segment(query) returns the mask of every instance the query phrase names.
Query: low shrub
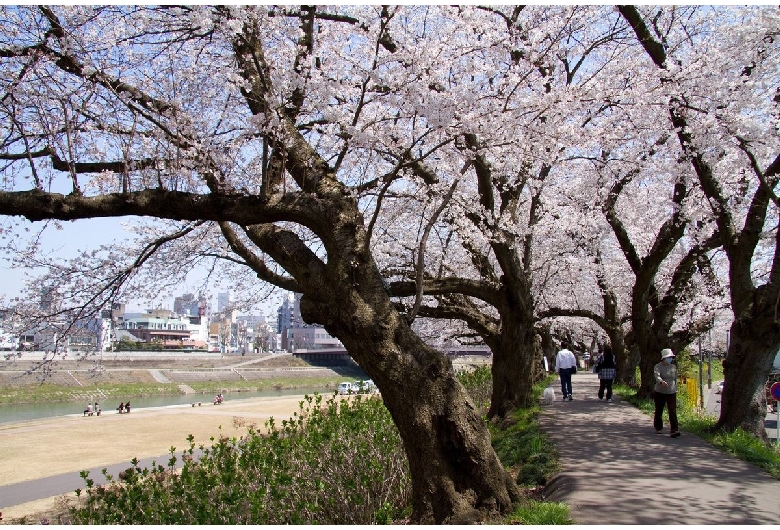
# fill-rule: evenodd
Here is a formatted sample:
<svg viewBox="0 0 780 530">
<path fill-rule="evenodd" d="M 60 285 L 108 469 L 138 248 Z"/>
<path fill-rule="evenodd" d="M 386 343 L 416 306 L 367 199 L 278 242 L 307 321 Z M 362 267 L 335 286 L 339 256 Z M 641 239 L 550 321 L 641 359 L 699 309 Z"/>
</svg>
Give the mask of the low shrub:
<svg viewBox="0 0 780 530">
<path fill-rule="evenodd" d="M 493 445 L 498 457 L 504 465 L 517 470 L 517 477 L 516 481 L 518 485 L 529 488 L 545 485 L 549 479 L 559 468 L 559 462 L 555 448 L 546 435 L 541 431 L 536 418 L 541 409 L 538 405 L 525 409 L 517 409 L 513 414 L 510 422 L 499 428 L 492 428 Z M 550 385 L 551 377 L 534 386 L 533 397 L 536 403 L 544 388 Z"/>
<path fill-rule="evenodd" d="M 485 416 L 490 406 L 492 391 L 492 373 L 490 367 L 486 366 L 482 366 L 471 370 L 462 370 L 458 371 L 457 376 L 459 381 L 467 391 L 481 416 Z"/>
<path fill-rule="evenodd" d="M 357 397 L 353 400 L 329 400 L 323 405 L 321 396 L 314 394 L 301 402 L 300 413 L 278 425 L 272 420 L 266 423 L 270 435 L 262 436 L 250 429 L 245 437 L 238 439 L 219 438 L 209 447 L 199 446 L 204 455 L 195 459 L 195 442 L 191 436 L 178 471 L 174 447 L 167 466 L 155 465 L 150 468 L 133 467 L 120 476 L 121 481 L 111 486 L 95 486 L 87 474 L 83 473 L 87 486 L 83 506 L 72 510 L 73 521 L 77 524 L 359 524 L 386 523 L 409 514 L 404 512 L 410 504 L 410 485 L 406 459 L 397 430 L 381 399 Z"/>
<path fill-rule="evenodd" d="M 543 502 L 531 500 L 526 503 L 520 505 L 515 510 L 505 521 L 506 524 L 543 525 L 575 524 L 570 515 L 569 508 L 566 504 L 558 502 Z"/>
</svg>

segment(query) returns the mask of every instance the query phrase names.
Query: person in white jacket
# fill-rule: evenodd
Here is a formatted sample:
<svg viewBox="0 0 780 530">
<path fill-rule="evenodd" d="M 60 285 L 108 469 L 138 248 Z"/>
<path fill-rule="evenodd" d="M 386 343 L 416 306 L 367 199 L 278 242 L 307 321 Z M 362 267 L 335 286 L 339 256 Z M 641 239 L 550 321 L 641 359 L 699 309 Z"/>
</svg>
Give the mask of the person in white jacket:
<svg viewBox="0 0 780 530">
<path fill-rule="evenodd" d="M 560 378 L 563 397 L 563 401 L 570 401 L 573 399 L 572 394 L 572 374 L 576 372 L 576 368 L 577 360 L 573 353 L 567 348 L 565 344 L 562 344 L 562 349 L 557 353 L 555 363 L 555 372 L 559 374 Z"/>
</svg>

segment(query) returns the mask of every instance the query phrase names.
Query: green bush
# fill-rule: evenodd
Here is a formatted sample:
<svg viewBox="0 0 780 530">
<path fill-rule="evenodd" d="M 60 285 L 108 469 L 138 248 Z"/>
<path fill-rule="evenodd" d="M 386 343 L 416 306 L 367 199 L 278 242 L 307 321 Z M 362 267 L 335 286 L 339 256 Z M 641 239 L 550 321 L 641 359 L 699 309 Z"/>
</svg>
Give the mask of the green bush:
<svg viewBox="0 0 780 530">
<path fill-rule="evenodd" d="M 457 376 L 460 382 L 468 392 L 475 406 L 482 416 L 486 415 L 489 409 L 492 395 L 492 374 L 490 366 L 482 366 L 471 370 L 462 370 L 458 371 Z"/>
<path fill-rule="evenodd" d="M 200 446 L 204 453 L 199 459 L 194 459 L 195 443 L 191 436 L 180 470 L 174 470 L 176 460 L 174 447 L 167 466 L 155 465 L 150 468 L 133 467 L 120 475 L 121 483 L 110 486 L 94 486 L 86 471 L 82 473 L 87 485 L 84 506 L 72 510 L 73 523 L 80 524 L 359 524 L 388 523 L 406 515 L 410 502 L 410 485 L 406 459 L 396 427 L 380 399 L 358 397 L 350 401 L 329 400 L 322 407 L 322 396 L 316 395 L 301 402 L 300 413 L 278 426 L 271 420 L 266 424 L 270 435 L 262 436 L 251 430 L 241 439 L 220 438 L 210 447 Z"/>
</svg>

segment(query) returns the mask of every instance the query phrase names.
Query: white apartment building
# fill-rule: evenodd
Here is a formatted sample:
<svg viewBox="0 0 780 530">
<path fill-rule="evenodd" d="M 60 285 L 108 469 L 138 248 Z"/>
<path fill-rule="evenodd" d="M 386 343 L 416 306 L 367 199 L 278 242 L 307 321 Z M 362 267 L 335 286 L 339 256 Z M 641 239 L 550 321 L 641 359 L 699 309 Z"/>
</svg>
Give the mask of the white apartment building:
<svg viewBox="0 0 780 530">
<path fill-rule="evenodd" d="M 206 349 L 208 338 L 208 328 L 204 318 L 200 316 L 184 316 L 175 314 L 170 310 L 159 309 L 136 314 L 126 313 L 119 328 L 125 330 L 144 342 L 159 342 L 162 348 L 173 349 L 179 348 L 188 349 Z"/>
</svg>

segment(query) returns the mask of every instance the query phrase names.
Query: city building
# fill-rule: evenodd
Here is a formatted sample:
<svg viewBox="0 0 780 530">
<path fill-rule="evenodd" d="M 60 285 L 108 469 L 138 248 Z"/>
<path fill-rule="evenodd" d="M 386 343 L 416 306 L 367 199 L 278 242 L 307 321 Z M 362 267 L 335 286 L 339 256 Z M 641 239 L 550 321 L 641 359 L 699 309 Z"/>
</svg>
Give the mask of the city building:
<svg viewBox="0 0 780 530">
<path fill-rule="evenodd" d="M 174 299 L 173 312 L 178 315 L 197 316 L 205 316 L 208 304 L 206 298 L 202 296 L 196 299 L 195 295 L 188 293 Z"/>
<path fill-rule="evenodd" d="M 221 313 L 227 310 L 231 307 L 231 300 L 230 291 L 222 293 L 218 293 L 217 298 L 217 312 Z"/>
<path fill-rule="evenodd" d="M 323 327 L 305 324 L 301 316 L 300 307 L 301 293 L 288 295 L 277 310 L 277 329 L 280 335 L 280 342 L 281 348 L 312 364 L 318 365 L 355 364 L 341 342 L 336 338 L 332 337 Z"/>
<path fill-rule="evenodd" d="M 206 335 L 203 325 L 204 319 L 200 316 L 192 316 L 178 315 L 169 310 L 157 309 L 139 314 L 124 314 L 121 329 L 126 330 L 140 340 L 147 343 L 155 343 L 165 349 L 206 349 Z"/>
</svg>

